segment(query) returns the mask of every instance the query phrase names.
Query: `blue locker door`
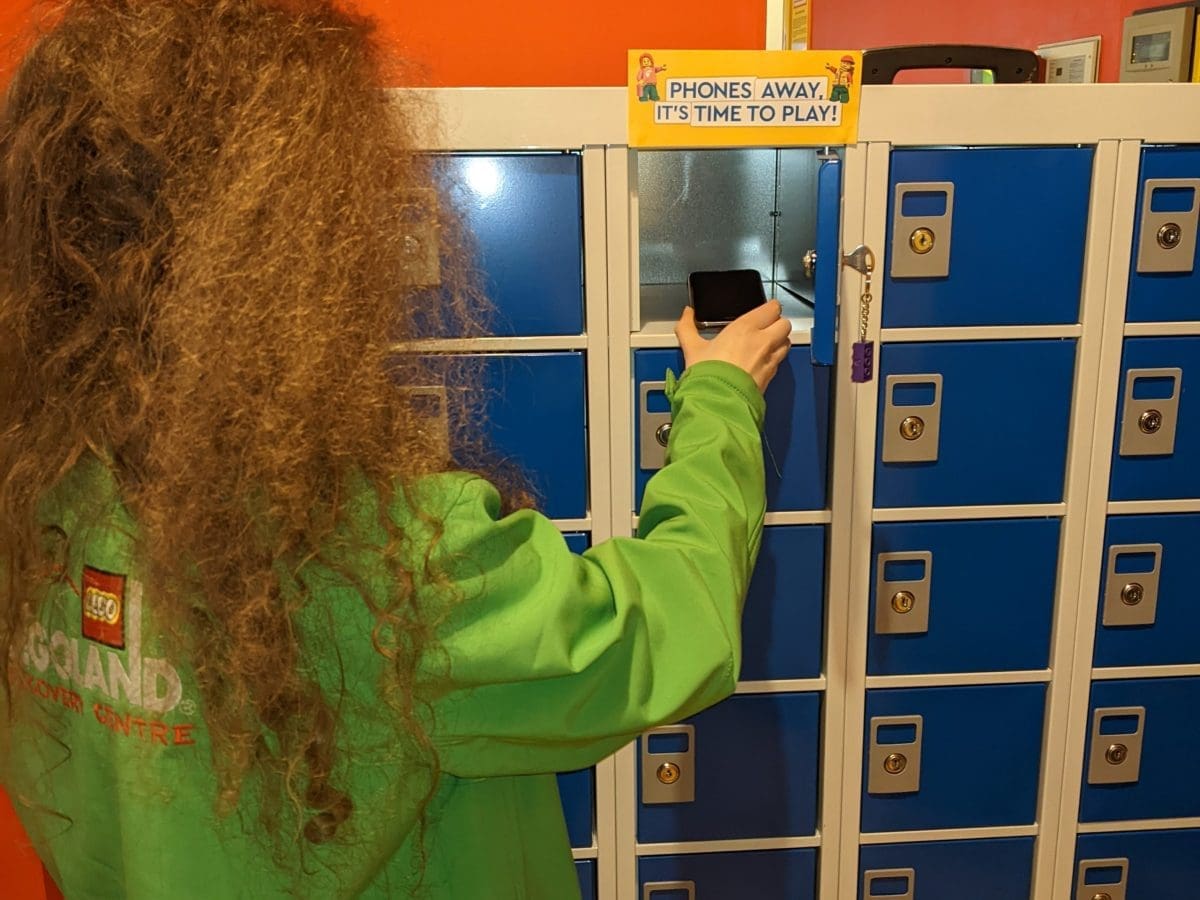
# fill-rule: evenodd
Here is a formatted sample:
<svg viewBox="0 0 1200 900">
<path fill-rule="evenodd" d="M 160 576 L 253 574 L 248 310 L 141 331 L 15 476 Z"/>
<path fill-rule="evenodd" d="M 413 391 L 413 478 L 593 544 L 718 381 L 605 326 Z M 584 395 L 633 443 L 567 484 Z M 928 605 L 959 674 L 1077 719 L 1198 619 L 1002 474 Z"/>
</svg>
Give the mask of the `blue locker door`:
<svg viewBox="0 0 1200 900">
<path fill-rule="evenodd" d="M 740 678 L 744 681 L 808 678 L 818 677 L 821 673 L 824 603 L 826 530 L 824 526 L 771 526 L 764 529 L 761 550 L 749 590 L 743 617 L 743 661 Z"/>
<path fill-rule="evenodd" d="M 967 840 L 904 844 L 863 846 L 860 853 L 859 900 L 894 900 L 905 897 L 935 900 L 1020 900 L 1031 895 L 1034 837 L 1010 839 Z"/>
<path fill-rule="evenodd" d="M 1046 503 L 1062 501 L 1076 342 L 1068 340 L 888 344 L 882 348 L 879 370 L 880 381 L 875 496 L 876 507 L 907 507 Z"/>
<path fill-rule="evenodd" d="M 1047 667 L 1056 582 L 1060 521 L 1016 519 L 922 523 L 887 523 L 874 526 L 870 625 L 868 629 L 868 675 L 889 675 L 1043 669 Z"/>
<path fill-rule="evenodd" d="M 542 510 L 551 518 L 581 518 L 587 515 L 587 474 L 586 389 L 584 354 L 576 352 L 484 355 L 485 411 L 486 426 L 493 450 L 503 461 L 517 465 L 527 476 L 542 502 Z M 478 460 L 458 459 L 465 468 L 477 467 Z"/>
<path fill-rule="evenodd" d="M 1196 264 L 1198 241 L 1187 257 L 1171 261 L 1174 272 L 1139 271 L 1139 256 L 1143 227 L 1147 181 L 1166 180 L 1161 188 L 1152 190 L 1151 211 L 1186 215 L 1196 201 L 1193 188 L 1180 183 L 1200 178 L 1200 147 L 1149 147 L 1143 150 L 1132 250 L 1132 261 L 1127 304 L 1127 320 L 1133 322 L 1200 320 L 1200 278 Z M 1195 225 L 1180 217 L 1176 223 L 1194 231 Z M 1173 252 L 1184 252 L 1185 247 Z"/>
<path fill-rule="evenodd" d="M 1092 687 L 1087 748 L 1085 753 L 1080 821 L 1089 822 L 1195 817 L 1200 815 L 1200 767 L 1196 763 L 1196 748 L 1200 746 L 1200 678 L 1167 678 L 1094 682 Z M 1118 745 L 1125 750 L 1118 756 L 1111 756 L 1108 749 Z"/>
<path fill-rule="evenodd" d="M 1010 148 L 1006 149 L 935 149 L 899 150 L 892 152 L 889 200 L 889 229 L 882 322 L 884 328 L 905 327 L 1074 323 L 1078 320 L 1093 154 L 1092 148 Z M 912 254 L 909 245 L 918 227 L 930 229 L 931 238 L 915 269 L 918 274 L 901 275 L 896 261 Z M 927 262 L 947 250 L 949 263 L 930 275 Z"/>
<path fill-rule="evenodd" d="M 596 865 L 594 861 L 588 860 L 580 860 L 575 863 L 581 894 L 581 900 L 594 900 L 597 896 L 597 888 Z"/>
<path fill-rule="evenodd" d="M 1076 860 L 1076 892 L 1080 891 L 1080 880 L 1096 893 L 1108 891 L 1127 900 L 1191 900 L 1200 894 L 1200 830 L 1166 830 L 1154 831 L 1082 835 L 1077 839 Z M 1126 892 L 1118 894 L 1112 889 L 1123 884 Z M 1125 872 L 1120 865 L 1114 866 L 1112 862 L 1126 862 Z"/>
<path fill-rule="evenodd" d="M 767 408 L 764 430 L 764 451 L 768 510 L 801 510 L 824 509 L 826 502 L 830 407 L 830 368 L 811 365 L 807 347 L 794 347 L 766 392 Z M 667 368 L 678 374 L 683 373 L 683 356 L 677 349 L 637 350 L 634 355 L 635 393 L 635 437 L 638 433 L 640 387 L 643 382 L 663 382 Z M 635 505 L 639 509 L 646 484 L 657 470 L 641 468 L 641 441 L 637 435 L 634 449 L 637 465 Z M 649 413 L 669 413 L 669 404 L 661 390 L 648 393 Z"/>
<path fill-rule="evenodd" d="M 1045 684 L 1026 684 L 868 691 L 861 829 L 867 832 L 1019 825 L 1035 822 L 1041 751 Z M 874 769 L 884 769 L 893 753 L 903 757 L 895 783 L 888 774 L 871 776 Z M 916 779 L 916 789 L 890 793 L 897 787 L 906 788 Z M 878 732 L 878 749 L 871 748 L 873 732 Z"/>
<path fill-rule="evenodd" d="M 441 157 L 442 175 L 474 241 L 489 297 L 497 309 L 492 331 L 498 335 L 570 335 L 583 333 L 583 254 L 581 158 L 576 154 L 536 154 L 480 155 L 470 154 Z"/>
<path fill-rule="evenodd" d="M 813 849 L 780 850 L 642 857 L 638 860 L 639 900 L 781 900 L 809 900 L 816 895 L 817 850 Z"/>
<path fill-rule="evenodd" d="M 580 848 L 593 846 L 595 782 L 594 769 L 587 769 L 558 775 L 558 786 L 571 847 Z M 564 533 L 563 537 L 572 552 L 581 553 L 590 546 L 590 535 L 586 533 Z"/>
<path fill-rule="evenodd" d="M 1111 477 L 1111 500 L 1200 498 L 1200 467 L 1194 464 L 1200 449 L 1200 337 L 1176 338 L 1126 338 L 1123 355 Z M 1143 416 L 1158 411 L 1161 424 L 1156 432 L 1148 434 L 1143 430 Z"/>
<path fill-rule="evenodd" d="M 1200 605 L 1196 601 L 1196 585 L 1200 567 L 1195 548 L 1200 547 L 1200 514 L 1121 516 L 1108 519 L 1095 644 L 1094 665 L 1100 667 L 1200 664 Z M 1121 612 L 1142 607 L 1142 616 L 1124 617 Z M 1136 585 L 1142 589 L 1134 595 L 1125 590 L 1127 585 Z M 1156 562 L 1153 547 L 1161 548 Z"/>
<path fill-rule="evenodd" d="M 692 736 L 674 731 L 644 734 L 637 743 L 639 782 L 638 841 L 652 843 L 812 835 L 816 830 L 820 717 L 820 697 L 816 694 L 736 695 L 680 724 L 694 728 Z M 643 774 L 648 767 L 651 779 L 668 763 L 676 765 L 683 776 L 674 784 L 681 786 L 694 777 L 694 800 L 647 803 Z"/>
<path fill-rule="evenodd" d="M 557 776 L 559 792 L 571 846 L 578 849 L 593 846 L 594 798 L 595 793 L 594 780 L 594 771 L 590 768 L 569 773 L 562 773 Z"/>
<path fill-rule="evenodd" d="M 833 159 L 822 162 L 818 176 L 818 192 L 816 218 L 818 259 L 830 261 L 818 265 L 814 277 L 814 304 L 810 351 L 812 362 L 817 365 L 832 365 L 835 357 L 837 308 L 837 286 L 841 272 L 840 234 L 842 193 L 841 160 Z"/>
</svg>

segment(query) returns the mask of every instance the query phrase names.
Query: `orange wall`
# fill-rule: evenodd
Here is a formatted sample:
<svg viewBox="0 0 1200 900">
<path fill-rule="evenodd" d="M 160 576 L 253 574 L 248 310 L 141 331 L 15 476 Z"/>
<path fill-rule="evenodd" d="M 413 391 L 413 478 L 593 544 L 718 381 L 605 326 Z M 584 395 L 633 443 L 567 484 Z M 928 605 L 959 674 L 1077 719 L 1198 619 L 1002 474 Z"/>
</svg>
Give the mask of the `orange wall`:
<svg viewBox="0 0 1200 900">
<path fill-rule="evenodd" d="M 765 14 L 763 0 L 598 0 L 550 4 L 542 0 L 458 0 L 452 3 L 425 2 L 414 16 L 411 5 L 389 0 L 352 0 L 361 11 L 378 16 L 386 36 L 424 69 L 429 84 L 448 86 L 565 86 L 625 84 L 626 54 L 630 48 L 762 48 L 765 43 Z"/>
<path fill-rule="evenodd" d="M 542 0 L 458 0 L 454 3 L 425 3 L 415 15 L 412 4 L 389 0 L 347 0 L 380 19 L 383 38 L 414 62 L 424 83 L 447 86 L 616 85 L 625 83 L 625 51 L 633 47 L 758 48 L 765 45 L 764 0 L 657 0 L 653 4 L 631 0 L 605 0 L 553 6 Z M 951 0 L 924 0 L 920 5 L 889 0 L 813 0 L 813 46 L 835 49 L 932 42 L 989 43 L 1033 48 L 1047 42 L 1101 34 L 1101 81 L 1117 81 L 1122 21 L 1127 14 L 1156 0 L 1004 0 L 985 4 Z M 35 0 L 0 0 L 0 82 L 15 57 L 14 36 L 23 30 Z"/>
</svg>

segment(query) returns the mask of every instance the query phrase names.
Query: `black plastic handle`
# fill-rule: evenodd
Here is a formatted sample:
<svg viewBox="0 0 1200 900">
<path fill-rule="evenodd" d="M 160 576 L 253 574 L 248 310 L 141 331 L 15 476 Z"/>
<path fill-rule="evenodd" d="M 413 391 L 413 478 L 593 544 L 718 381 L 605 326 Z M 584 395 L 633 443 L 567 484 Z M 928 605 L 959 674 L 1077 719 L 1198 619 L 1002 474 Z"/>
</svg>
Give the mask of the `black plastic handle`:
<svg viewBox="0 0 1200 900">
<path fill-rule="evenodd" d="M 993 71 L 995 83 L 1010 84 L 1032 82 L 1039 72 L 1039 57 L 1032 51 L 1022 49 L 972 45 L 910 45 L 866 50 L 863 56 L 862 85 L 892 84 L 898 71 L 915 69 L 973 69 Z"/>
</svg>

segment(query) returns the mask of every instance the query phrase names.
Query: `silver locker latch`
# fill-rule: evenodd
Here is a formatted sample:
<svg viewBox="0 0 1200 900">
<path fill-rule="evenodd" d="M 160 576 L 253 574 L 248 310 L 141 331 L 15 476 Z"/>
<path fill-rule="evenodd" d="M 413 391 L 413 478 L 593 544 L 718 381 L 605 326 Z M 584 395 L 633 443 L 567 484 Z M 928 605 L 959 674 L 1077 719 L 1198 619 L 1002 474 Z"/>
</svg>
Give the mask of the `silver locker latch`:
<svg viewBox="0 0 1200 900">
<path fill-rule="evenodd" d="M 920 634 L 928 632 L 931 592 L 932 553 L 925 551 L 915 552 L 879 553 L 877 564 L 877 578 L 875 630 L 877 634 Z M 923 570 L 920 579 L 903 580 L 899 579 L 889 580 L 887 576 L 888 563 L 916 563 L 921 565 Z"/>
<path fill-rule="evenodd" d="M 647 804 L 687 803 L 695 800 L 695 728 L 689 725 L 659 727 L 646 732 L 642 738 L 642 803 Z M 686 738 L 686 748 L 680 751 L 652 752 L 650 745 L 652 738 L 679 735 Z"/>
<path fill-rule="evenodd" d="M 867 871 L 864 876 L 864 900 L 915 900 L 915 869 L 908 869 L 880 870 Z M 875 893 L 876 882 L 903 880 L 907 883 L 902 893 L 891 890 L 885 894 L 879 894 Z"/>
<path fill-rule="evenodd" d="M 412 287 L 431 287 L 441 284 L 438 196 L 434 190 L 422 189 L 415 192 L 409 201 L 401 206 L 403 236 L 400 249 L 401 267 L 398 280 L 401 285 Z"/>
<path fill-rule="evenodd" d="M 426 433 L 430 443 L 430 448 L 440 459 L 450 460 L 450 452 L 448 397 L 447 388 L 443 385 L 412 385 L 403 390 L 418 421 L 418 427 Z"/>
<path fill-rule="evenodd" d="M 880 794 L 914 793 L 920 789 L 921 752 L 923 729 L 923 716 L 918 716 L 904 717 L 873 717 L 869 724 L 870 737 L 869 756 L 868 794 Z M 913 741 L 897 743 L 880 743 L 879 732 L 886 727 L 914 728 L 915 734 Z"/>
<path fill-rule="evenodd" d="M 1093 719 L 1088 775 L 1088 785 L 1120 784 L 1135 783 L 1139 780 L 1145 721 L 1145 707 L 1095 709 Z M 1103 734 L 1103 723 L 1114 718 L 1136 718 L 1136 728 L 1130 733 Z"/>
<path fill-rule="evenodd" d="M 949 272 L 955 184 L 948 182 L 931 183 L 905 183 L 896 185 L 894 199 L 891 263 L 891 277 L 898 278 L 948 277 Z M 944 199 L 944 212 L 936 215 L 906 215 L 904 211 L 906 197 L 915 194 L 928 194 L 941 195 Z"/>
<path fill-rule="evenodd" d="M 1129 859 L 1090 860 L 1080 861 L 1077 880 L 1076 900 L 1126 900 L 1129 865 Z M 1088 883 L 1088 875 L 1101 870 L 1116 870 L 1120 874 L 1117 882 L 1108 881 Z"/>
<path fill-rule="evenodd" d="M 649 397 L 651 393 L 665 391 L 666 384 L 662 380 L 652 382 L 643 382 L 640 386 L 639 415 L 640 453 L 640 469 L 651 470 L 661 469 L 665 464 L 665 454 L 671 426 L 671 412 L 650 412 L 649 407 Z"/>
<path fill-rule="evenodd" d="M 889 463 L 925 462 L 937 461 L 940 431 L 940 408 L 942 397 L 943 380 L 941 374 L 915 374 L 911 375 L 894 375 L 886 377 L 882 462 Z M 907 385 L 932 386 L 934 395 L 931 403 L 923 405 L 897 405 L 896 400 L 896 389 Z"/>
<path fill-rule="evenodd" d="M 655 895 L 660 893 L 681 891 L 686 892 L 687 900 L 695 900 L 696 895 L 695 884 L 691 881 L 676 881 L 674 882 L 662 882 L 646 883 L 643 887 L 643 900 L 651 900 Z"/>
<path fill-rule="evenodd" d="M 1109 548 L 1103 615 L 1103 625 L 1107 627 L 1141 626 L 1154 624 L 1161 569 L 1162 544 L 1141 544 L 1137 545 L 1115 545 Z M 1151 568 L 1147 571 L 1117 573 L 1119 559 L 1133 555 L 1150 555 L 1153 559 Z"/>
<path fill-rule="evenodd" d="M 1126 376 L 1123 419 L 1118 453 L 1123 457 L 1173 454 L 1183 371 L 1178 368 L 1159 369 L 1130 369 Z M 1171 396 L 1164 398 L 1134 399 L 1138 383 L 1153 379 L 1168 379 L 1172 381 Z"/>
<path fill-rule="evenodd" d="M 1185 273 L 1193 271 L 1198 222 L 1200 218 L 1200 179 L 1148 179 L 1144 185 L 1137 267 L 1137 273 Z M 1191 191 L 1190 208 L 1185 211 L 1156 212 L 1152 209 L 1154 197 L 1157 191 Z"/>
</svg>

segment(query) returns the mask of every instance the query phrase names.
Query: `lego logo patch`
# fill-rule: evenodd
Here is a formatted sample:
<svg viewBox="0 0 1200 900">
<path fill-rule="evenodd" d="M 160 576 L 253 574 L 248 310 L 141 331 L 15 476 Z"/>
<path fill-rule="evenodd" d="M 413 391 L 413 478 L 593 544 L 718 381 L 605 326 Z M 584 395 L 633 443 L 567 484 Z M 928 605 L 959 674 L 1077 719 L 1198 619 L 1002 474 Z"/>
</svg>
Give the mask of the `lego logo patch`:
<svg viewBox="0 0 1200 900">
<path fill-rule="evenodd" d="M 125 644 L 124 627 L 124 611 L 125 577 L 86 567 L 83 573 L 82 606 L 82 633 L 85 638 L 116 649 L 124 649 Z"/>
</svg>

